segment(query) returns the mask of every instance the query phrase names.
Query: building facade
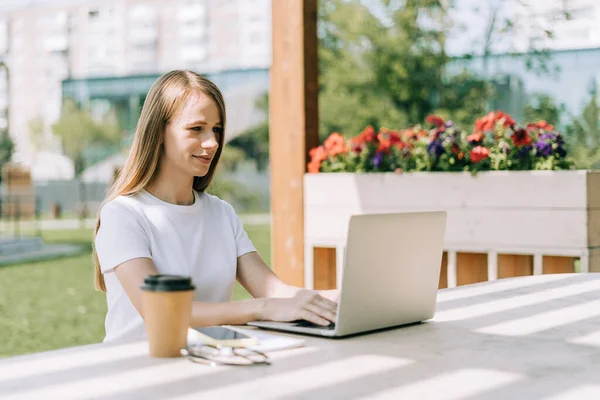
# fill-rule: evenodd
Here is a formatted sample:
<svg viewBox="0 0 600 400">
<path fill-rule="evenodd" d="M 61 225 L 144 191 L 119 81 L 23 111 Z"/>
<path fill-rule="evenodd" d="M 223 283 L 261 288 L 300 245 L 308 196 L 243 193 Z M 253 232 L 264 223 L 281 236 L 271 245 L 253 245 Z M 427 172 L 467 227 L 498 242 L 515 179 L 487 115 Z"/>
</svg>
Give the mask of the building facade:
<svg viewBox="0 0 600 400">
<path fill-rule="evenodd" d="M 7 126 L 16 146 L 15 159 L 28 165 L 38 150 L 60 152 L 60 142 L 51 135 L 51 125 L 59 119 L 63 95 L 63 82 L 105 78 L 122 78 L 142 76 L 157 76 L 169 70 L 185 68 L 208 74 L 233 69 L 268 69 L 271 61 L 270 0 L 59 0 L 51 2 L 35 2 L 23 7 L 14 6 L 4 13 L 0 25 L 0 127 Z M 127 105 L 139 108 L 139 103 Z M 85 97 L 85 92 L 77 97 Z"/>
</svg>

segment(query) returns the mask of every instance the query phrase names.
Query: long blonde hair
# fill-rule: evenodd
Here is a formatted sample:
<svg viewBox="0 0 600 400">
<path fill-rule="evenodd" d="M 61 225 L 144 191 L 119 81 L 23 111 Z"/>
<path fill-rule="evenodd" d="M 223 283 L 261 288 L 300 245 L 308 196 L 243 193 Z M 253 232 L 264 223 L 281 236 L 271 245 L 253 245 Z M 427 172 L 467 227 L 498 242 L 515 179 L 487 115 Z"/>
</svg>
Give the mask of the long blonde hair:
<svg viewBox="0 0 600 400">
<path fill-rule="evenodd" d="M 207 174 L 201 177 L 195 177 L 193 183 L 193 189 L 201 192 L 205 190 L 212 179 L 222 151 L 224 141 L 226 117 L 226 110 L 222 94 L 216 85 L 206 78 L 194 72 L 187 70 L 174 70 L 163 75 L 155 82 L 149 91 L 143 105 L 134 136 L 133 142 L 125 165 L 109 189 L 103 204 L 118 197 L 136 194 L 150 183 L 156 175 L 160 159 L 162 138 L 164 134 L 166 125 L 194 91 L 199 91 L 212 98 L 219 110 L 223 131 L 222 135 L 217 135 L 219 144 L 216 154 Z M 95 246 L 93 246 L 93 256 L 95 267 L 95 290 L 106 292 L 106 287 Z M 93 244 L 100 227 L 100 208 L 98 211 Z"/>
</svg>

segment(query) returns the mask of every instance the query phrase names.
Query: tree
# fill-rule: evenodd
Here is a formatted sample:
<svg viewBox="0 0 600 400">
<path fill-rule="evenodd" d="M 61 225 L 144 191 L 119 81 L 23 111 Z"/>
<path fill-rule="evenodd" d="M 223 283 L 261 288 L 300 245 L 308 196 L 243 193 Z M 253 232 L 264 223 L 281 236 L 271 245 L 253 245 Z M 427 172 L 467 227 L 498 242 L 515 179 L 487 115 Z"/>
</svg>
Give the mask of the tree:
<svg viewBox="0 0 600 400">
<path fill-rule="evenodd" d="M 544 120 L 548 123 L 555 126 L 560 126 L 562 116 L 566 110 L 564 104 L 557 105 L 554 101 L 553 98 L 547 95 L 540 95 L 535 98 L 533 103 L 526 106 L 523 111 L 525 120 L 533 122 L 534 121 Z"/>
<path fill-rule="evenodd" d="M 470 42 L 470 46 L 473 50 L 469 55 L 482 55 L 484 74 L 489 77 L 489 65 L 492 56 L 496 54 L 506 54 L 521 57 L 525 63 L 526 68 L 539 74 L 550 73 L 557 70 L 551 62 L 548 46 L 554 38 L 555 34 L 552 28 L 558 21 L 571 20 L 572 18 L 568 0 L 560 0 L 561 6 L 545 12 L 530 0 L 516 0 L 512 1 L 500 0 L 477 1 L 470 13 L 460 13 L 468 18 L 475 16 L 480 20 L 485 20 L 483 31 L 476 35 L 475 39 Z M 455 27 L 462 28 L 472 21 L 462 23 L 457 21 Z"/>
<path fill-rule="evenodd" d="M 600 169 L 600 107 L 594 95 L 586 106 L 581 116 L 573 119 L 572 123 L 565 130 L 566 140 L 569 145 L 570 150 L 575 163 L 575 167 L 579 169 Z"/>
<path fill-rule="evenodd" d="M 14 143 L 11 138 L 7 130 L 3 129 L 4 130 L 0 130 L 0 171 L 2 171 L 4 165 L 10 161 L 14 152 Z M 0 175 L 0 182 L 1 180 L 1 174 Z"/>
<path fill-rule="evenodd" d="M 226 146 L 222 151 L 219 162 L 219 168 L 226 171 L 231 172 L 237 171 L 239 164 L 243 162 L 245 157 L 243 150 L 230 146 Z"/>
<path fill-rule="evenodd" d="M 321 137 L 335 131 L 352 136 L 366 126 L 397 128 L 424 122 L 429 113 L 436 112 L 463 124 L 472 123 L 474 116 L 484 111 L 483 100 L 489 91 L 480 79 L 465 71 L 455 76 L 447 74 L 446 68 L 450 60 L 445 50 L 446 36 L 449 29 L 448 10 L 444 0 L 406 0 L 402 2 L 389 0 L 379 2 L 376 7 L 368 7 L 361 1 L 335 0 L 321 3 L 319 35 L 320 43 L 320 103 Z"/>
<path fill-rule="evenodd" d="M 85 151 L 93 146 L 101 146 L 118 148 L 121 140 L 121 131 L 114 114 L 109 113 L 101 118 L 101 121 L 94 120 L 89 112 L 81 108 L 72 99 L 66 99 L 63 104 L 59 120 L 51 127 L 54 134 L 61 138 L 64 151 L 73 161 L 75 165 L 75 172 L 77 176 L 87 167 L 85 156 Z"/>
<path fill-rule="evenodd" d="M 94 146 L 101 146 L 119 148 L 121 140 L 121 130 L 113 113 L 109 113 L 101 118 L 100 121 L 96 121 L 87 110 L 83 109 L 73 99 L 66 99 L 63 104 L 59 120 L 52 127 L 52 132 L 62 139 L 62 145 L 65 153 L 74 161 L 75 173 L 78 178 L 87 166 L 85 151 Z M 79 195 L 81 207 L 78 211 L 83 225 L 83 220 L 87 215 L 85 187 L 80 178 L 79 183 Z"/>
</svg>

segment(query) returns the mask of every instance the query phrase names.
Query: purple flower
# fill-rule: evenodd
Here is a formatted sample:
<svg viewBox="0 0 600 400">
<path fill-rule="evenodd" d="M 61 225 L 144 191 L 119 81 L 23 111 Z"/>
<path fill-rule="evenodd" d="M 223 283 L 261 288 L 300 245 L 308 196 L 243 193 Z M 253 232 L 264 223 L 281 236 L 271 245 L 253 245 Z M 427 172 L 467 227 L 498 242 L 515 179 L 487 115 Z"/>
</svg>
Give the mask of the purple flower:
<svg viewBox="0 0 600 400">
<path fill-rule="evenodd" d="M 541 135 L 535 145 L 537 152 L 543 156 L 547 157 L 551 155 L 554 149 L 553 148 L 555 145 L 556 154 L 561 157 L 566 157 L 566 152 L 564 148 L 564 141 L 559 133 L 553 132 L 549 132 Z"/>
<path fill-rule="evenodd" d="M 545 133 L 540 136 L 535 146 L 537 150 L 542 156 L 547 157 L 552 153 L 552 141 L 555 137 L 555 133 L 549 132 L 551 133 Z"/>
<path fill-rule="evenodd" d="M 552 153 L 552 144 L 548 142 L 543 141 L 539 140 L 535 145 L 537 150 L 542 156 L 547 157 Z"/>
<path fill-rule="evenodd" d="M 384 155 L 383 152 L 377 152 L 373 160 L 373 164 L 375 168 L 379 168 L 383 160 Z"/>
<path fill-rule="evenodd" d="M 442 143 L 440 140 L 432 140 L 428 146 L 428 154 L 433 155 L 436 159 L 438 158 L 443 154 L 444 150 Z"/>
<path fill-rule="evenodd" d="M 453 121 L 451 120 L 447 121 L 445 124 L 446 128 L 449 128 L 453 126 Z"/>
<path fill-rule="evenodd" d="M 565 157 L 566 155 L 566 151 L 564 147 L 564 141 L 561 135 L 557 131 L 556 136 L 556 140 L 557 148 L 555 149 L 557 153 L 560 157 Z"/>
</svg>

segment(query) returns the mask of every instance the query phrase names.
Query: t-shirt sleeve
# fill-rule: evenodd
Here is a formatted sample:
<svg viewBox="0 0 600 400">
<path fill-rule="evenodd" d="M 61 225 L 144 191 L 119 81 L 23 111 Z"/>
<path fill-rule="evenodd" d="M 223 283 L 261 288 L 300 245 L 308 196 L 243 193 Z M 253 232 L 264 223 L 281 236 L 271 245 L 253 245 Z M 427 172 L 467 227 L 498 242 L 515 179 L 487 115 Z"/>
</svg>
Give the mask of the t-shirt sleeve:
<svg viewBox="0 0 600 400">
<path fill-rule="evenodd" d="M 231 221 L 236 243 L 237 257 L 239 257 L 245 254 L 252 252 L 256 250 L 253 244 L 249 238 L 244 228 L 241 220 L 237 214 L 232 206 L 228 203 L 224 202 Z"/>
<path fill-rule="evenodd" d="M 150 246 L 147 234 L 144 230 L 137 213 L 127 205 L 119 203 L 115 201 L 107 202 L 102 208 L 100 215 L 100 227 L 96 236 L 95 243 L 96 250 L 100 264 L 103 273 L 111 272 L 114 268 L 127 261 L 137 258 L 151 258 Z"/>
</svg>

